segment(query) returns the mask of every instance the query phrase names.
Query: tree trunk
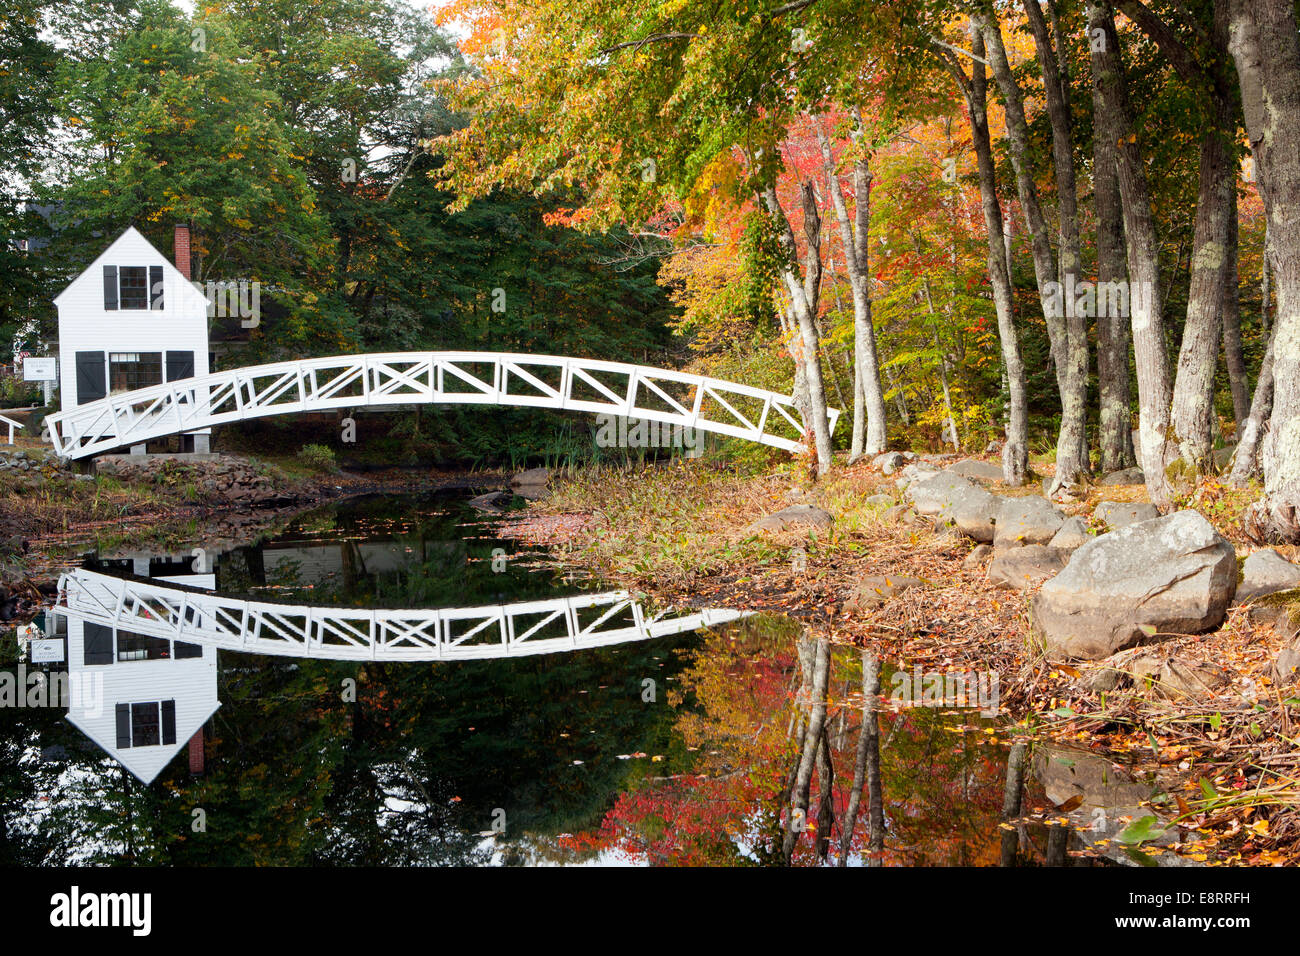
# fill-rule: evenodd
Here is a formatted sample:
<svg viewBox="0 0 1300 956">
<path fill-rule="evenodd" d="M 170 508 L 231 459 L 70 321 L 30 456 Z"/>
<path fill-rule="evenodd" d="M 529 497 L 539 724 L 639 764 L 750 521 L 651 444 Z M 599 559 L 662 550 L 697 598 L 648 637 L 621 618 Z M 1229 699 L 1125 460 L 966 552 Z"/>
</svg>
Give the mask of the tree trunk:
<svg viewBox="0 0 1300 956">
<path fill-rule="evenodd" d="M 996 175 L 987 118 L 987 80 L 978 62 L 984 57 L 984 44 L 980 30 L 972 26 L 972 52 L 978 64 L 968 79 L 962 65 L 950 53 L 940 50 L 935 51 L 958 84 L 966 100 L 977 162 L 988 250 L 988 269 L 997 318 L 1001 353 L 1006 376 L 1009 400 L 1007 428 L 1003 454 L 1003 474 L 1006 485 L 1014 487 L 1024 484 L 1028 470 L 1027 395 L 1025 371 L 1014 321 L 1013 298 L 1001 207 L 997 195 Z"/>
<path fill-rule="evenodd" d="M 851 219 L 834 160 L 831 143 L 820 122 L 814 121 L 825 173 L 844 251 L 845 269 L 850 281 L 854 313 L 855 366 L 865 408 L 865 424 L 857 415 L 849 460 L 880 454 L 886 448 L 886 410 L 881 383 L 878 355 L 871 311 L 869 259 L 870 191 L 872 178 L 868 158 L 859 159 L 854 166 L 855 217 Z M 859 423 L 864 424 L 864 432 L 859 432 Z"/>
<path fill-rule="evenodd" d="M 791 819 L 806 822 L 813 771 L 821 741 L 826 712 L 826 695 L 830 664 L 829 641 L 817 638 L 813 658 L 813 670 L 810 691 L 810 710 L 800 758 L 792 790 L 790 811 Z M 797 826 L 789 826 L 786 831 L 782 847 L 782 857 L 787 864 L 791 861 L 800 831 Z"/>
<path fill-rule="evenodd" d="M 1230 383 L 1236 427 L 1236 438 L 1240 439 L 1242 426 L 1250 411 L 1250 395 L 1248 377 L 1242 342 L 1241 319 L 1239 288 L 1239 226 L 1235 183 L 1231 193 L 1232 208 L 1229 220 L 1228 246 L 1226 252 L 1228 268 L 1225 284 L 1222 314 L 1224 359 Z"/>
<path fill-rule="evenodd" d="M 1132 437 L 1128 319 L 1123 310 L 1114 307 L 1113 296 L 1099 294 L 1096 320 L 1097 336 L 1101 470 L 1108 472 L 1130 467 L 1135 461 Z M 1093 181 L 1094 205 L 1097 221 L 1096 233 L 1098 290 L 1127 287 L 1127 270 L 1122 208 L 1117 176 L 1118 133 L 1103 124 L 1105 115 L 1094 73 L 1092 93 L 1097 126 L 1093 136 L 1094 158 Z"/>
<path fill-rule="evenodd" d="M 1208 75 L 1213 122 L 1203 131 L 1200 144 L 1200 169 L 1188 303 L 1172 398 L 1170 421 L 1183 460 L 1198 473 L 1212 472 L 1214 381 L 1221 335 L 1221 315 L 1230 269 L 1230 217 L 1235 214 L 1236 168 L 1230 157 L 1236 129 L 1235 104 L 1227 90 L 1218 88 L 1212 75 Z M 1226 4 L 1217 5 L 1213 30 L 1215 55 L 1226 56 L 1227 34 Z"/>
<path fill-rule="evenodd" d="M 841 829 L 841 843 L 837 866 L 846 867 L 858 816 L 863 788 L 868 785 L 868 844 L 874 848 L 875 836 L 883 829 L 876 815 L 881 806 L 879 795 L 879 723 L 876 697 L 879 693 L 879 662 L 875 655 L 864 649 L 862 653 L 862 691 L 863 695 L 862 722 L 855 758 L 853 780 Z M 874 766 L 876 775 L 874 789 L 868 779 L 868 766 Z"/>
<path fill-rule="evenodd" d="M 784 253 L 781 275 L 791 302 L 791 309 L 799 334 L 797 347 L 800 353 L 806 381 L 807 409 L 804 419 L 813 432 L 818 475 L 824 474 L 829 470 L 832 459 L 832 448 L 820 357 L 819 337 L 815 321 L 821 274 L 820 241 L 820 219 L 811 185 L 805 182 L 801 189 L 805 220 L 805 234 L 810 240 L 805 252 L 802 283 L 799 274 L 799 257 L 792 227 L 780 203 L 774 186 L 767 187 L 763 194 L 765 204 L 777 227 L 779 240 Z"/>
<path fill-rule="evenodd" d="M 1231 0 L 1231 46 L 1241 87 L 1243 111 L 1268 220 L 1277 290 L 1277 307 L 1273 343 L 1273 400 L 1269 427 L 1264 435 L 1261 450 L 1265 497 L 1250 507 L 1244 519 L 1248 531 L 1259 540 L 1300 542 L 1300 43 L 1293 4 L 1287 0 Z"/>
<path fill-rule="evenodd" d="M 1238 439 L 1228 483 L 1234 487 L 1243 488 L 1258 471 L 1258 456 L 1259 444 L 1263 429 L 1271 414 L 1273 398 L 1273 372 L 1275 335 L 1271 335 L 1262 364 L 1250 410 L 1239 429 Z"/>
<path fill-rule="evenodd" d="M 1091 44 L 1091 59 L 1099 101 L 1103 108 L 1101 127 L 1118 133 L 1118 179 L 1123 211 L 1130 281 L 1129 302 L 1139 397 L 1139 455 L 1149 497 L 1158 508 L 1166 511 L 1172 504 L 1172 493 L 1166 475 L 1170 399 L 1169 362 L 1165 341 L 1157 245 L 1150 190 L 1136 138 L 1110 2 L 1091 0 L 1087 6 L 1090 36 L 1100 36 L 1100 41 Z"/>
<path fill-rule="evenodd" d="M 1077 185 L 1074 167 L 1073 124 L 1058 58 L 1038 0 L 1023 0 L 1042 70 L 1045 94 L 1052 131 L 1053 163 L 1058 193 L 1060 298 L 1065 316 L 1064 385 L 1061 391 L 1062 417 L 1058 438 L 1055 474 L 1050 491 L 1077 481 L 1091 470 L 1087 441 L 1088 312 L 1075 306 L 1072 293 L 1081 277 L 1082 264 L 1077 205 Z M 1059 45 L 1063 39 L 1058 35 L 1056 41 Z"/>
</svg>

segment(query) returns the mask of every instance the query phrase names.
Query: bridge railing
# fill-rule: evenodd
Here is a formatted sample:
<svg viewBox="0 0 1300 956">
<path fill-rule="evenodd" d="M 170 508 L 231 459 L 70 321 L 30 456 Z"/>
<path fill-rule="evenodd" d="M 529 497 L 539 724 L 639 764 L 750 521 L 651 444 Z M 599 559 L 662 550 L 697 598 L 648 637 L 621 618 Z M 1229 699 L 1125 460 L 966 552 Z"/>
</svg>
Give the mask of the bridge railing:
<svg viewBox="0 0 1300 956">
<path fill-rule="evenodd" d="M 60 576 L 58 612 L 83 620 L 146 635 L 248 653 L 346 660 L 449 660 L 516 657 L 619 644 L 688 632 L 746 617 L 746 612 L 723 609 L 650 613 L 625 590 L 503 605 L 442 609 L 361 609 L 268 603 L 223 596 L 204 590 L 161 585 L 79 569 Z"/>
<path fill-rule="evenodd" d="M 689 373 L 607 361 L 493 352 L 417 352 L 337 356 L 247 367 L 111 395 L 46 417 L 51 440 L 61 457 L 80 458 L 170 435 L 251 418 L 316 410 L 425 403 L 504 405 L 555 408 L 653 421 L 755 441 L 792 452 L 803 449 L 803 418 L 792 396 Z M 833 430 L 841 412 L 829 410 L 830 426 Z"/>
</svg>

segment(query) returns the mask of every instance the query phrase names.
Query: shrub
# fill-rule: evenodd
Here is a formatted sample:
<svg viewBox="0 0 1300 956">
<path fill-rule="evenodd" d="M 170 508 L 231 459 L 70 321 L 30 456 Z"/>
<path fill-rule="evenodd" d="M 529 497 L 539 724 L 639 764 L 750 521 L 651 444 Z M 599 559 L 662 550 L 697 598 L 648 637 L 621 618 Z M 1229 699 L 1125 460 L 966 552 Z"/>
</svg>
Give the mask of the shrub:
<svg viewBox="0 0 1300 956">
<path fill-rule="evenodd" d="M 302 447 L 297 454 L 298 460 L 306 466 L 315 470 L 330 473 L 335 473 L 339 470 L 335 453 L 333 449 L 327 446 L 319 444 L 309 444 Z"/>
</svg>

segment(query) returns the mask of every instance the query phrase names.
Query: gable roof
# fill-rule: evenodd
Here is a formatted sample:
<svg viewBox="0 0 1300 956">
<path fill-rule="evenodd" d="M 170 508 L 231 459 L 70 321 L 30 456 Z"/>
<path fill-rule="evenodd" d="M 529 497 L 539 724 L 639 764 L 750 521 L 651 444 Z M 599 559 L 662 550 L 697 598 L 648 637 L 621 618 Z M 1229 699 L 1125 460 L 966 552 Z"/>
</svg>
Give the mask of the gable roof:
<svg viewBox="0 0 1300 956">
<path fill-rule="evenodd" d="M 138 241 L 155 253 L 164 264 L 165 278 L 178 281 L 188 290 L 187 294 L 202 302 L 206 314 L 207 299 L 176 267 L 172 259 L 161 252 L 133 226 L 128 226 L 108 247 L 79 274 L 52 300 L 57 306 L 70 289 L 90 273 L 96 273 L 103 264 L 114 264 L 111 258 L 116 248 L 125 241 Z"/>
<path fill-rule="evenodd" d="M 193 716 L 182 725 L 180 721 L 180 708 L 177 709 L 176 743 L 172 745 L 161 744 L 130 748 L 117 748 L 115 739 L 106 739 L 101 732 L 102 728 L 89 721 L 83 723 L 72 710 L 67 713 L 65 718 L 147 786 L 171 763 L 177 753 L 186 748 L 194 735 L 221 706 L 214 693 L 213 705 L 197 720 Z M 116 701 L 112 703 L 136 703 L 140 701 Z M 165 691 L 161 691 L 161 699 L 168 699 Z M 215 689 L 215 669 L 213 683 Z"/>
</svg>

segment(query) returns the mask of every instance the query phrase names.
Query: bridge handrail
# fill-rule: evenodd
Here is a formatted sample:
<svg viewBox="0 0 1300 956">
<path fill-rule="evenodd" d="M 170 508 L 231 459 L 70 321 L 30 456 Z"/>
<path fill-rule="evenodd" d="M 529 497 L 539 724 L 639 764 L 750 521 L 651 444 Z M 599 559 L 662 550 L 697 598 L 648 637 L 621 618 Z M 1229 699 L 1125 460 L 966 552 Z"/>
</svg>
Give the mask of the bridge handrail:
<svg viewBox="0 0 1300 956">
<path fill-rule="evenodd" d="M 428 403 L 521 405 L 604 413 L 668 423 L 756 441 L 789 451 L 802 450 L 803 418 L 792 396 L 697 374 L 612 361 L 548 355 L 467 351 L 373 353 L 292 360 L 234 369 L 118 393 L 47 416 L 50 438 L 61 457 L 79 458 L 169 435 L 247 418 L 331 408 Z M 691 388 L 690 398 L 679 401 L 664 387 L 671 382 Z M 626 386 L 614 386 L 596 377 L 599 372 L 628 377 Z M 558 371 L 560 382 L 554 386 L 532 372 L 543 369 Z M 667 408 L 647 408 L 637 401 L 643 393 Z M 595 399 L 578 397 L 574 387 L 585 387 L 601 397 Z M 490 375 L 480 375 L 464 366 L 490 365 Z M 761 404 L 748 412 L 736 408 L 747 399 Z M 832 431 L 841 412 L 832 408 L 828 414 Z M 510 391 L 516 381 L 533 392 Z M 463 390 L 447 390 L 449 381 Z M 713 416 L 703 414 L 706 401 Z"/>
<path fill-rule="evenodd" d="M 704 609 L 672 616 L 670 610 L 651 615 L 625 590 L 497 605 L 435 609 L 365 609 L 273 603 L 224 596 L 202 589 L 159 584 L 81 569 L 60 575 L 57 612 L 87 621 L 146 635 L 248 653 L 344 660 L 449 660 L 515 657 L 624 643 L 691 631 L 747 617 L 749 612 L 725 609 Z M 564 637 L 538 637 L 549 625 L 566 628 Z"/>
</svg>

